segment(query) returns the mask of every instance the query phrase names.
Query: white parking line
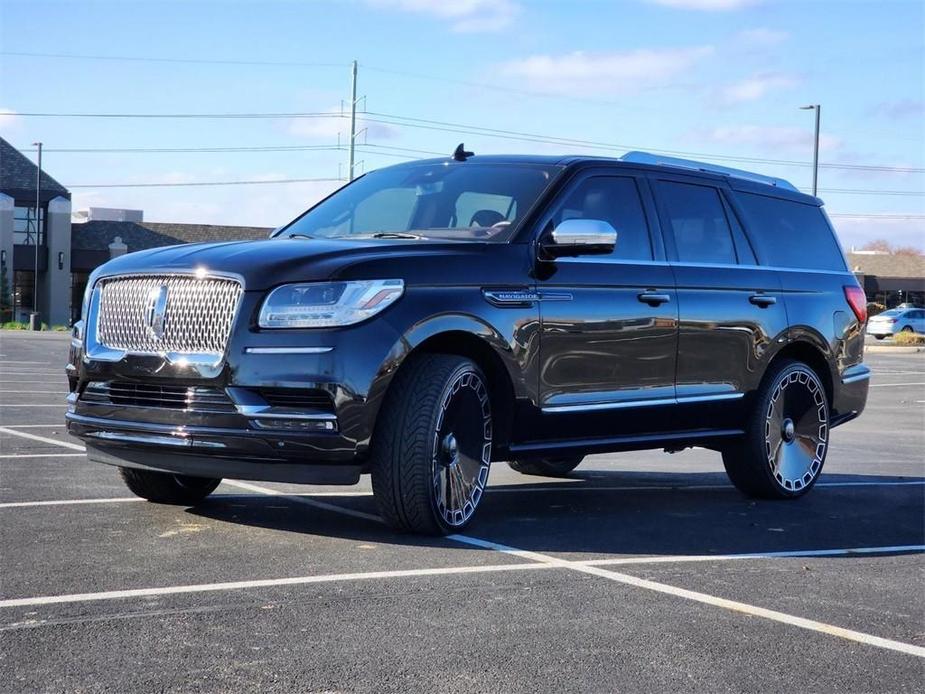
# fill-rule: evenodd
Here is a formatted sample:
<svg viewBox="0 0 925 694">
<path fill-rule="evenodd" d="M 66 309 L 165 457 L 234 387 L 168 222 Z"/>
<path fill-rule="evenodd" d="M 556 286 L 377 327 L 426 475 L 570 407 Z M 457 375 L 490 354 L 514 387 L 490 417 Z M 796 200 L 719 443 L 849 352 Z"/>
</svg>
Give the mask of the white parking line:
<svg viewBox="0 0 925 694">
<path fill-rule="evenodd" d="M 329 582 L 426 576 L 550 569 L 594 569 L 606 562 L 610 564 L 653 564 L 671 562 L 765 558 L 777 556 L 807 557 L 865 553 L 899 553 L 925 550 L 923 545 L 896 547 L 862 548 L 839 550 L 813 550 L 779 553 L 724 555 L 712 557 L 635 557 L 607 560 L 588 560 L 570 561 L 530 551 L 518 549 L 462 535 L 450 535 L 449 539 L 469 545 L 501 552 L 527 560 L 526 563 L 432 568 L 317 575 L 267 579 L 133 589 L 19 598 L 0 600 L 0 608 L 25 607 L 42 605 L 109 600 L 160 595 L 224 591 Z"/>
<path fill-rule="evenodd" d="M 300 496 L 289 495 L 284 492 L 246 482 L 233 480 L 223 480 L 223 484 L 234 487 L 262 494 L 276 496 L 282 496 L 307 505 L 338 513 L 379 523 L 383 522 L 379 516 L 338 506 L 306 497 Z"/>
<path fill-rule="evenodd" d="M 84 457 L 85 453 L 45 453 L 41 454 L 0 454 L 0 459 L 32 458 L 39 458 L 52 457 L 56 458 L 67 457 Z"/>
<path fill-rule="evenodd" d="M 895 387 L 924 386 L 925 382 L 915 382 L 913 383 L 901 383 L 879 384 L 870 384 L 870 388 Z"/>
<path fill-rule="evenodd" d="M 570 561 L 537 552 L 524 550 L 463 535 L 450 535 L 449 538 L 468 545 L 490 549 L 521 558 L 528 559 L 549 565 L 596 576 L 620 583 L 709 605 L 805 629 L 838 637 L 860 643 L 925 658 L 925 647 L 892 640 L 756 606 L 633 576 L 604 569 L 594 565 Z"/>
<path fill-rule="evenodd" d="M 28 403 L 18 404 L 0 403 L 0 407 L 19 408 L 58 408 L 63 410 L 66 406 L 62 398 L 62 402 L 51 404 L 34 404 Z"/>
<path fill-rule="evenodd" d="M 54 439 L 12 429 L 5 426 L 0 426 L 0 433 L 3 433 L 28 439 L 50 444 L 57 445 L 74 450 L 82 451 L 86 450 L 84 446 L 66 441 Z"/>
<path fill-rule="evenodd" d="M 57 422 L 59 423 L 47 424 L 27 424 L 7 425 L 3 425 L 7 428 L 12 429 L 41 428 L 58 428 L 65 429 L 65 426 L 63 422 Z"/>
<path fill-rule="evenodd" d="M 339 574 L 329 574 L 269 579 L 135 589 L 89 593 L 0 600 L 0 608 L 21 607 L 106 600 L 176 594 L 237 590 L 253 588 L 300 585 L 344 581 L 461 574 L 546 569 L 551 567 L 538 563 L 522 563 L 518 564 L 484 565 L 351 573 Z"/>
<path fill-rule="evenodd" d="M 45 394 L 49 395 L 54 394 L 61 396 L 63 399 L 66 395 L 66 393 L 59 389 L 53 390 L 22 390 L 0 389 L 0 393 L 13 394 L 33 395 L 36 394 Z"/>
<path fill-rule="evenodd" d="M 586 565 L 595 566 L 644 564 L 718 562 L 744 560 L 786 558 L 817 558 L 866 555 L 916 553 L 925 552 L 925 545 L 900 545 L 892 546 L 807 550 L 797 550 L 717 555 L 696 555 L 631 557 L 593 560 L 587 560 L 580 562 Z"/>
<path fill-rule="evenodd" d="M 464 573 L 475 573 L 487 571 L 522 570 L 527 566 L 562 568 L 596 576 L 620 583 L 805 629 L 880 648 L 925 658 L 925 647 L 884 638 L 748 604 L 608 570 L 596 565 L 565 560 L 553 556 L 500 544 L 473 537 L 458 534 L 447 536 L 452 540 L 469 545 L 489 549 L 532 561 L 537 564 L 463 567 L 317 576 L 170 587 L 5 600 L 0 601 L 0 607 L 26 606 L 176 593 L 200 592 L 280 585 L 294 585 L 342 580 Z M 377 516 L 304 497 L 288 497 L 302 503 L 345 515 L 382 523 L 382 519 Z M 0 432 L 83 450 L 82 446 L 0 427 Z M 287 496 L 283 492 L 245 482 L 225 481 L 231 486 L 273 496 Z"/>
<path fill-rule="evenodd" d="M 137 502 L 146 501 L 139 497 L 120 497 L 122 498 L 90 499 L 85 499 L 58 501 L 58 500 L 39 501 L 17 502 L 10 502 L 0 503 L 0 509 L 14 508 L 71 505 Z"/>
</svg>

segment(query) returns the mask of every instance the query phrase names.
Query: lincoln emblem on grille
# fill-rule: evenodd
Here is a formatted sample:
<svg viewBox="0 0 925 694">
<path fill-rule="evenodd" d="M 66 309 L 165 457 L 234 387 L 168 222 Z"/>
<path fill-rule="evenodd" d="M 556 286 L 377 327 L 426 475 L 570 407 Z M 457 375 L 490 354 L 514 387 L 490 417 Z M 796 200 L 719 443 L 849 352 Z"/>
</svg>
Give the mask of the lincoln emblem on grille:
<svg viewBox="0 0 925 694">
<path fill-rule="evenodd" d="M 145 315 L 145 323 L 152 338 L 159 341 L 164 337 L 165 331 L 166 314 L 168 290 L 168 285 L 161 285 L 152 289 L 148 294 Z"/>
</svg>

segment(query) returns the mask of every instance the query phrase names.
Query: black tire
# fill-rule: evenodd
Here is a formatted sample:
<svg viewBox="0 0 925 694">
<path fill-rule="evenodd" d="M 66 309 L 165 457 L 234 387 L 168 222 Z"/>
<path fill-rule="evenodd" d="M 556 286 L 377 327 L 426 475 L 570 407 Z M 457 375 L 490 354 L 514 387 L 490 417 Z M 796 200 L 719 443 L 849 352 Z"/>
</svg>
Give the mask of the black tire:
<svg viewBox="0 0 925 694">
<path fill-rule="evenodd" d="M 193 506 L 197 504 L 207 497 L 220 483 L 222 479 L 204 478 L 123 467 L 119 467 L 120 474 L 125 484 L 135 495 L 156 503 Z"/>
<path fill-rule="evenodd" d="M 910 333 L 914 332 L 914 330 L 911 326 L 907 325 L 902 328 L 901 332 L 906 333 Z"/>
<path fill-rule="evenodd" d="M 564 457 L 509 461 L 508 465 L 514 470 L 522 474 L 551 477 L 565 477 L 581 463 L 585 456 L 566 456 Z"/>
<path fill-rule="evenodd" d="M 803 496 L 814 486 L 822 471 L 829 442 L 829 404 L 822 378 L 806 364 L 793 360 L 785 360 L 771 366 L 757 392 L 748 418 L 745 436 L 724 450 L 722 456 L 725 469 L 732 483 L 747 496 L 770 499 L 788 499 Z"/>
<path fill-rule="evenodd" d="M 879 341 L 883 340 L 886 336 L 882 335 L 874 335 L 875 339 Z"/>
<path fill-rule="evenodd" d="M 390 387 L 386 401 L 381 408 L 370 452 L 373 493 L 383 517 L 394 529 L 429 535 L 443 535 L 461 530 L 470 522 L 481 499 L 487 482 L 491 454 L 492 424 L 490 400 L 485 376 L 474 362 L 458 355 L 422 354 L 403 366 Z"/>
</svg>

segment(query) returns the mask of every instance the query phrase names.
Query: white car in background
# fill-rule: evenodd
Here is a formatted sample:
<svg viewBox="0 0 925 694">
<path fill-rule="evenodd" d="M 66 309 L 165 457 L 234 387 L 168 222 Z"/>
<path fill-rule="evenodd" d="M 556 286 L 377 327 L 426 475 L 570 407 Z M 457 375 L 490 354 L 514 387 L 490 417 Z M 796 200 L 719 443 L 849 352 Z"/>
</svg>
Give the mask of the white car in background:
<svg viewBox="0 0 925 694">
<path fill-rule="evenodd" d="M 870 318 L 866 330 L 867 334 L 880 340 L 900 332 L 905 332 L 921 334 L 925 334 L 925 309 L 917 308 L 895 308 L 883 312 Z"/>
</svg>

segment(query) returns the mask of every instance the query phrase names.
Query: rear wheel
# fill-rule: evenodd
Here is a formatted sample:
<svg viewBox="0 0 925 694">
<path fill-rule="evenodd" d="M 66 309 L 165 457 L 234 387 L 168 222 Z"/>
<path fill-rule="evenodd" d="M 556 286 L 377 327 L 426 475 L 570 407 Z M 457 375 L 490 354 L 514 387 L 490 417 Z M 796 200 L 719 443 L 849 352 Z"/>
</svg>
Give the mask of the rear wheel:
<svg viewBox="0 0 925 694">
<path fill-rule="evenodd" d="M 823 468 L 829 440 L 829 411 L 825 388 L 818 375 L 804 363 L 787 360 L 772 367 L 757 393 L 753 409 L 749 416 L 744 437 L 723 452 L 723 462 L 729 478 L 738 489 L 749 496 L 778 499 L 799 497 L 806 493 L 816 482 Z"/>
<path fill-rule="evenodd" d="M 135 495 L 156 503 L 183 505 L 195 505 L 207 497 L 220 483 L 222 479 L 204 478 L 123 467 L 119 467 L 120 474 L 125 484 Z"/>
<path fill-rule="evenodd" d="M 907 325 L 902 328 L 901 332 L 906 333 L 911 333 L 914 331 L 913 330 L 912 326 Z"/>
<path fill-rule="evenodd" d="M 488 478 L 492 443 L 492 414 L 485 376 L 475 363 L 466 358 L 453 355 L 423 354 L 404 366 L 396 376 L 379 416 L 371 453 L 372 487 L 382 516 L 394 528 L 423 534 L 440 535 L 459 531 L 470 522 L 482 498 Z"/>
<path fill-rule="evenodd" d="M 550 477 L 565 477 L 583 461 L 583 456 L 566 456 L 562 457 L 510 461 L 508 465 L 514 470 L 523 474 Z"/>
</svg>

